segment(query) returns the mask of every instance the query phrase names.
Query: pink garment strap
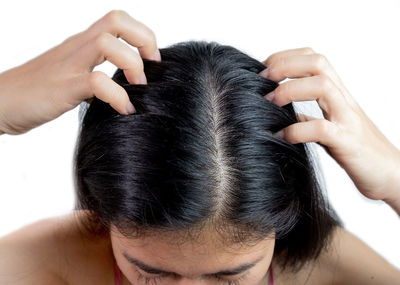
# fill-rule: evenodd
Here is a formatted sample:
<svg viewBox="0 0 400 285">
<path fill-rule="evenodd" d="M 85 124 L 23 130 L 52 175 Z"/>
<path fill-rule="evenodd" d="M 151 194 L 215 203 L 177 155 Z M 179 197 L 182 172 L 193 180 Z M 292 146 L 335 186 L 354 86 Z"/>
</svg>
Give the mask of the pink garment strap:
<svg viewBox="0 0 400 285">
<path fill-rule="evenodd" d="M 117 263 L 114 257 L 114 275 L 115 285 L 120 285 L 122 284 L 121 279 L 121 273 Z"/>
<path fill-rule="evenodd" d="M 272 260 L 270 266 L 269 281 L 269 285 L 274 285 L 273 271 L 273 267 Z"/>
</svg>

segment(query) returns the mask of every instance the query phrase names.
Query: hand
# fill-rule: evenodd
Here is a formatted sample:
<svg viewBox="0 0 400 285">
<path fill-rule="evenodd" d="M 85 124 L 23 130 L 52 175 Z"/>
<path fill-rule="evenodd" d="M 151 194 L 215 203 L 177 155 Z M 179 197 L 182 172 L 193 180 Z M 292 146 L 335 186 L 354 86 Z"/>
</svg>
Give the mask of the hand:
<svg viewBox="0 0 400 285">
<path fill-rule="evenodd" d="M 307 101 L 316 99 L 323 112 L 324 118 L 316 118 L 302 114 L 298 114 L 299 123 L 293 124 L 283 129 L 280 137 L 291 143 L 312 142 L 320 143 L 348 174 L 362 194 L 370 199 L 379 200 L 385 200 L 400 196 L 400 152 L 377 128 L 362 110 L 346 89 L 333 68 L 324 56 L 315 52 L 309 47 L 278 52 L 269 56 L 263 63 L 268 67 L 259 74 L 279 83 L 286 78 L 299 78 L 293 80 L 289 80 L 281 84 L 272 92 L 264 96 L 269 100 L 273 97 L 272 102 L 280 106 L 286 105 L 292 101 Z"/>
<path fill-rule="evenodd" d="M 95 96 L 101 100 L 108 103 L 117 111 L 122 114 L 132 113 L 134 109 L 125 90 L 104 73 L 100 71 L 92 71 L 96 65 L 103 63 L 106 59 L 123 70 L 128 81 L 132 84 L 147 84 L 143 69 L 143 62 L 141 57 L 148 59 L 161 60 L 154 33 L 145 25 L 129 16 L 126 12 L 119 10 L 112 10 L 84 31 L 68 38 L 60 44 L 26 63 L 0 74 L 0 132 L 16 135 L 24 133 L 35 127 L 54 119 L 77 106 L 84 100 L 90 103 Z M 117 38 L 122 38 L 130 44 L 138 48 L 140 55 Z"/>
</svg>

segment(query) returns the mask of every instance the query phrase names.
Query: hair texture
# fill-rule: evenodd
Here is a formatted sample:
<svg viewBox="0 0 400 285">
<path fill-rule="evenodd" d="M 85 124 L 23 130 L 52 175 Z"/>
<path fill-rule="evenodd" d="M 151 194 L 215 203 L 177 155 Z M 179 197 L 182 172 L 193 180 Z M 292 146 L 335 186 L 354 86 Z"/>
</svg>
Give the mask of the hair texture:
<svg viewBox="0 0 400 285">
<path fill-rule="evenodd" d="M 291 144 L 273 136 L 275 132 L 298 121 L 292 103 L 279 107 L 263 97 L 280 85 L 257 74 L 267 67 L 261 62 L 230 46 L 207 41 L 188 41 L 161 48 L 161 62 L 143 59 L 148 85 L 129 84 L 122 70 L 118 68 L 112 79 L 126 90 L 137 112 L 131 115 L 118 114 L 110 105 L 95 98 L 85 113 L 79 133 L 74 156 L 74 173 L 77 195 L 75 210 L 86 210 L 91 214 L 85 224 L 92 232 L 106 232 L 113 225 L 128 238 L 139 238 L 149 234 L 169 235 L 192 241 L 205 227 L 215 230 L 227 244 L 258 242 L 273 233 L 275 237 L 274 259 L 278 257 L 282 267 L 298 271 L 306 262 L 316 259 L 328 243 L 335 227 L 344 225 L 323 194 L 323 189 L 317 178 L 311 154 L 304 143 Z"/>
</svg>

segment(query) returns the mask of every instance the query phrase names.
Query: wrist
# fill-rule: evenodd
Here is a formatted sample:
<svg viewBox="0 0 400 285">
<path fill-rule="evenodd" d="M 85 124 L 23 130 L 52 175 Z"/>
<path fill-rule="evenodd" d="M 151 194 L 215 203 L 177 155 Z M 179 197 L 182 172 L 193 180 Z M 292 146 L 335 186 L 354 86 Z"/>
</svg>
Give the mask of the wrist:
<svg viewBox="0 0 400 285">
<path fill-rule="evenodd" d="M 2 95 L 2 92 L 5 88 L 4 87 L 3 81 L 4 83 L 4 73 L 6 72 L 1 72 L 0 75 L 0 135 L 5 134 L 6 134 L 4 126 L 4 121 L 5 123 L 3 112 L 1 109 L 1 107 L 5 105 L 4 98 L 3 99 L 4 92 Z"/>
<path fill-rule="evenodd" d="M 400 217 L 400 151 L 398 151 L 396 157 L 398 157 L 394 166 L 392 169 L 392 175 L 390 180 L 389 178 L 388 184 L 389 186 L 387 190 L 387 194 L 384 199 L 381 200 L 383 201 L 393 208 L 398 214 Z"/>
<path fill-rule="evenodd" d="M 393 196 L 388 198 L 382 200 L 387 204 L 400 216 L 400 197 Z"/>
</svg>

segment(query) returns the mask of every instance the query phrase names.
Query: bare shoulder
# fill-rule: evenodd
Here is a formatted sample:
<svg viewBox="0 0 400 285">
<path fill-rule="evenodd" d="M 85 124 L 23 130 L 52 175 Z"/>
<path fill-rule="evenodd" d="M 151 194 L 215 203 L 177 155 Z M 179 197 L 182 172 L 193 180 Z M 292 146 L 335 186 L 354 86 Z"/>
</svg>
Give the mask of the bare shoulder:
<svg viewBox="0 0 400 285">
<path fill-rule="evenodd" d="M 344 284 L 361 285 L 378 284 L 383 285 L 400 284 L 400 270 L 391 264 L 365 243 L 349 231 L 341 227 L 337 227 L 333 235 L 332 242 L 325 251 L 323 251 L 318 260 L 305 266 L 296 276 L 292 275 L 284 274 L 281 279 L 276 281 L 277 285 L 286 284 L 316 284 L 320 285 L 327 284 Z M 276 273 L 278 280 L 279 278 L 279 267 Z"/>
<path fill-rule="evenodd" d="M 84 212 L 76 211 L 65 215 L 43 219 L 23 227 L 5 236 L 0 239 L 0 284 L 30 285 L 43 284 L 61 285 L 74 284 L 110 284 L 113 271 L 112 257 L 107 239 L 94 238 L 89 236 L 77 226 L 78 221 L 82 216 Z"/>
<path fill-rule="evenodd" d="M 21 284 L 47 284 L 64 285 L 66 284 L 59 275 L 61 264 L 62 249 L 58 244 L 54 242 L 57 234 L 57 224 L 60 218 L 46 218 L 25 226 L 5 236 L 0 239 L 0 284 L 13 284 L 17 285 Z"/>
</svg>

